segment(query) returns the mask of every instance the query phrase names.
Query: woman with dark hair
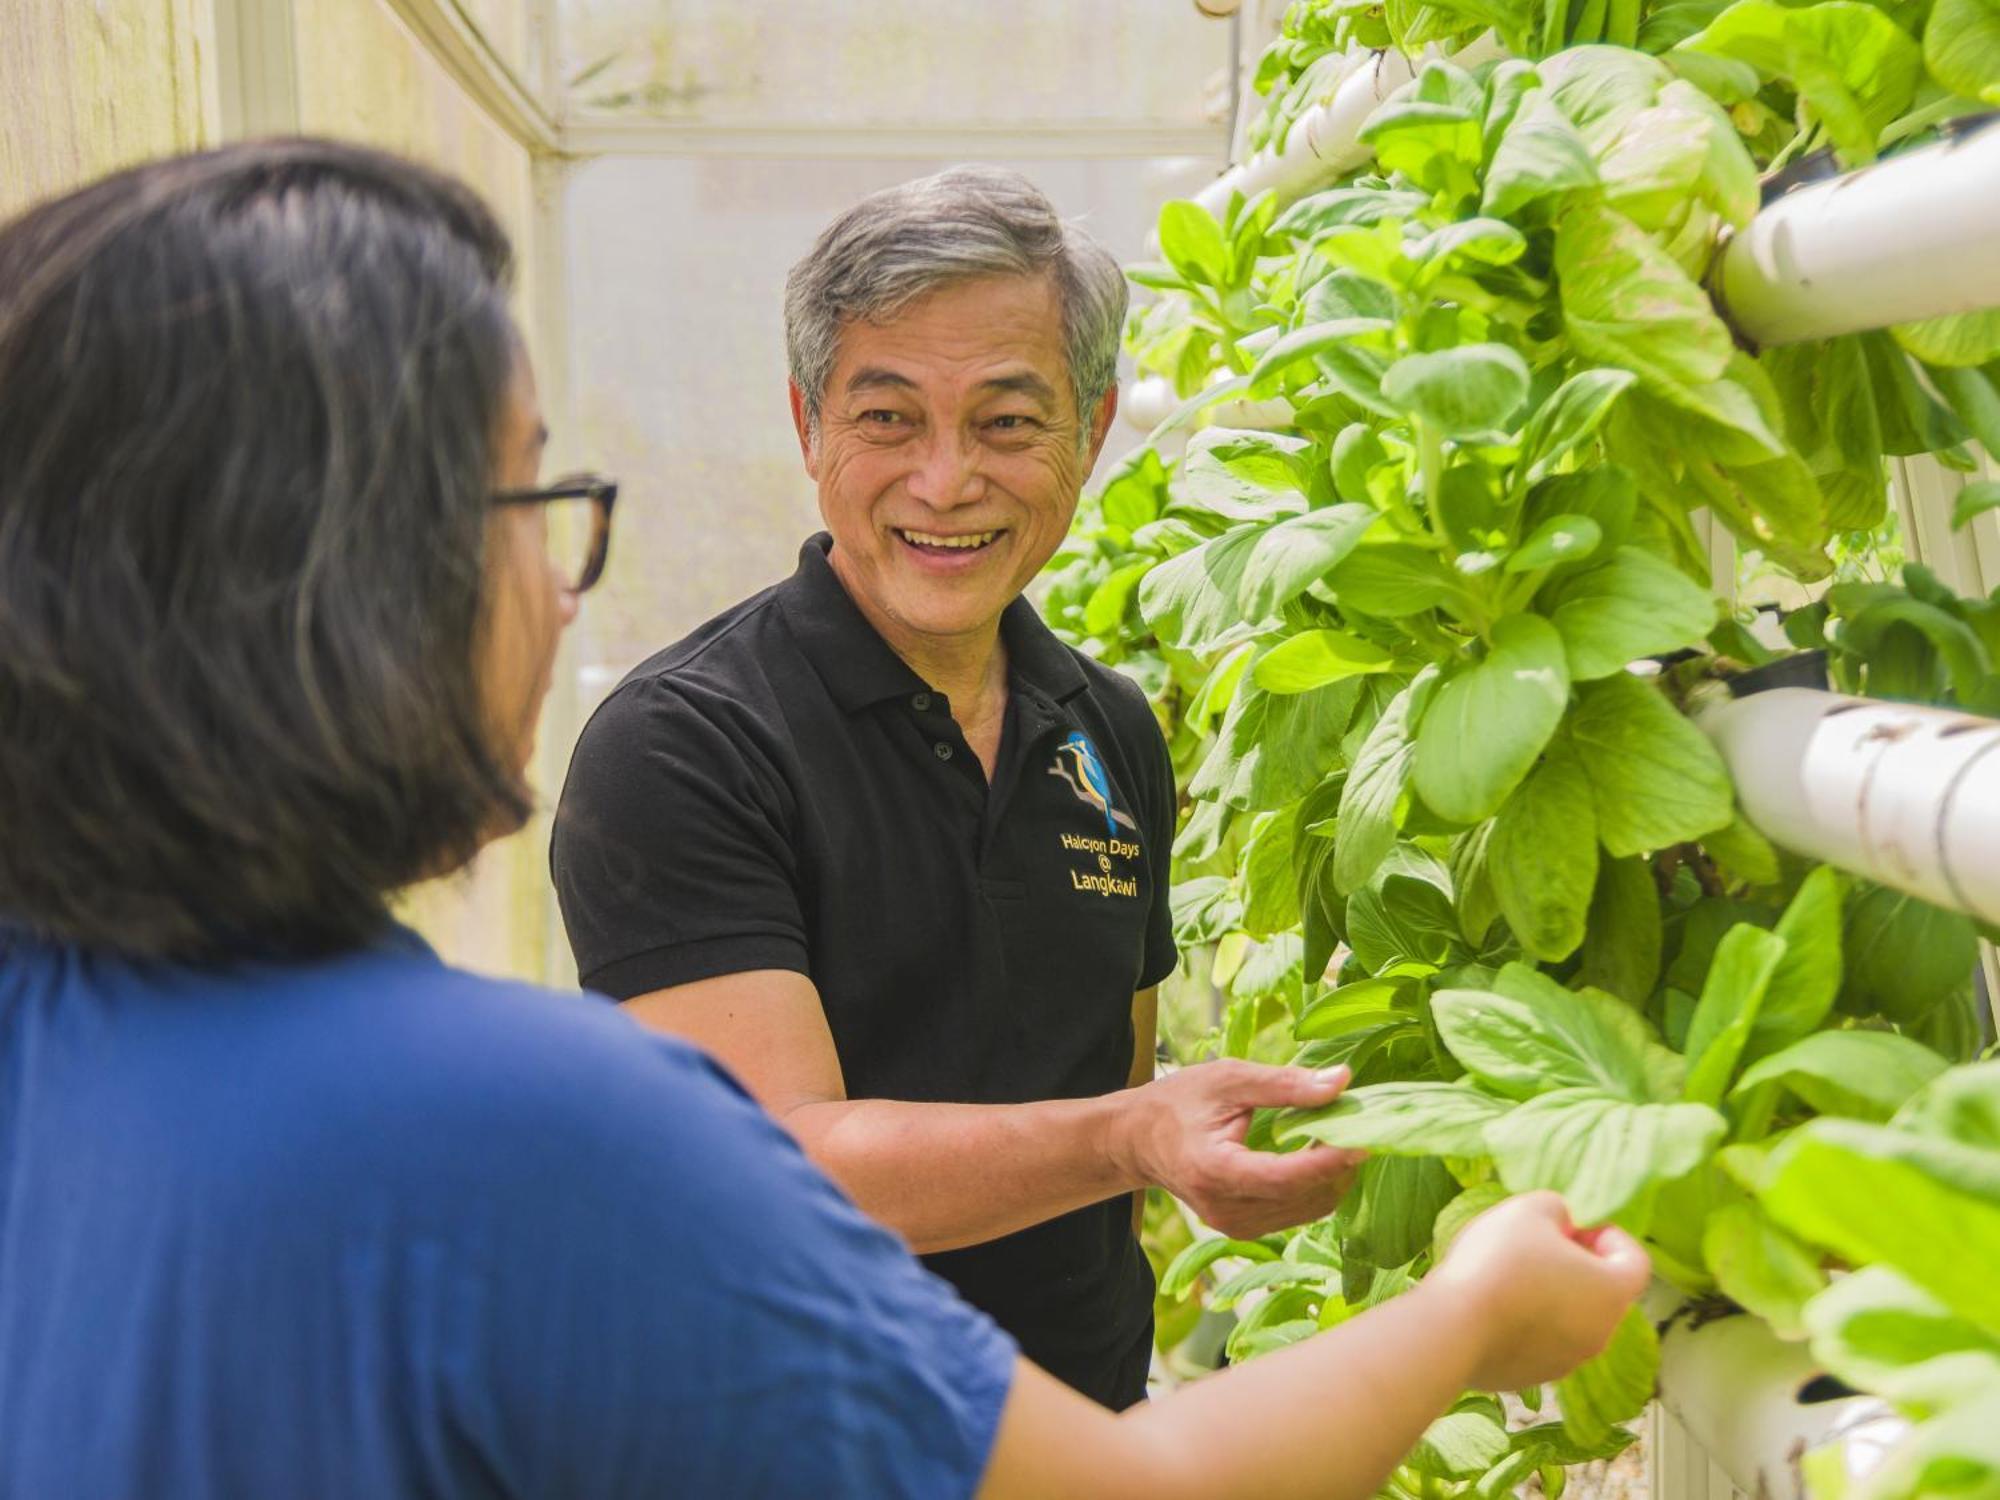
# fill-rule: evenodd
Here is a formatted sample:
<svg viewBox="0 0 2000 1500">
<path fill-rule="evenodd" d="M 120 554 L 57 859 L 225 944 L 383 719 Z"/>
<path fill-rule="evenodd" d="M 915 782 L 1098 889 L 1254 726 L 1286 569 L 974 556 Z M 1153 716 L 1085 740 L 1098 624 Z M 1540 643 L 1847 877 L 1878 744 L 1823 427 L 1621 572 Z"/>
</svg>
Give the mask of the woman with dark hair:
<svg viewBox="0 0 2000 1500">
<path fill-rule="evenodd" d="M 1515 1201 L 1478 1222 L 1422 1288 L 1307 1345 L 1117 1418 L 1054 1383 L 838 1195 L 779 1129 L 698 1052 L 640 1031 L 609 1005 L 455 973 L 386 915 L 390 892 L 457 867 L 529 808 L 523 772 L 560 632 L 602 564 L 614 487 L 594 478 L 537 488 L 543 432 L 530 371 L 505 309 L 506 239 L 474 196 L 432 172 L 362 149 L 299 141 L 242 146 L 125 171 L 0 226 L 0 1495 L 9 1500 L 473 1496 L 1334 1495 L 1360 1500 L 1461 1388 L 1550 1378 L 1599 1347 L 1646 1275 L 1644 1254 L 1619 1233 L 1577 1234 L 1547 1194 Z"/>
</svg>

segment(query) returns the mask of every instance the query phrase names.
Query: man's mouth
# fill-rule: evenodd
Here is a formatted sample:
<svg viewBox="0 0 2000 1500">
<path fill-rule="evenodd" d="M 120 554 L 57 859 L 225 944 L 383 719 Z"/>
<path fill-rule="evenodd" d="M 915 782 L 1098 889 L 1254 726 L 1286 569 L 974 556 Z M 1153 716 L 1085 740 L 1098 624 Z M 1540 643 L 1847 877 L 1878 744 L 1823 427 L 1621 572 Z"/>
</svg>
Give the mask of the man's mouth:
<svg viewBox="0 0 2000 1500">
<path fill-rule="evenodd" d="M 949 535 L 938 534 L 902 528 L 894 528 L 896 535 L 906 544 L 921 551 L 937 553 L 969 553 L 987 548 L 1002 535 L 1002 531 L 996 530 Z"/>
</svg>

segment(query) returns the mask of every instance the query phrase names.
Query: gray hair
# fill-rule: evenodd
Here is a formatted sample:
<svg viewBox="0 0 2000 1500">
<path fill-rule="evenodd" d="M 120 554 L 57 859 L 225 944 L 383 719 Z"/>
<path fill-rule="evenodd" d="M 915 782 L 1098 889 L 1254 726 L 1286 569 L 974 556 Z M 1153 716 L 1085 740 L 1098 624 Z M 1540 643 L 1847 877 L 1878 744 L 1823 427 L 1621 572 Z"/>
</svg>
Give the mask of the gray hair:
<svg viewBox="0 0 2000 1500">
<path fill-rule="evenodd" d="M 1049 201 L 1027 178 L 1011 170 L 977 165 L 957 167 L 871 194 L 830 224 L 786 278 L 785 323 L 790 377 L 801 393 L 810 435 L 816 438 L 825 389 L 834 367 L 841 328 L 850 321 L 886 322 L 921 295 L 948 283 L 990 275 L 1050 276 L 1061 298 L 1066 361 L 1083 435 L 1089 433 L 1090 413 L 1115 381 L 1119 341 L 1128 301 L 1126 281 L 1114 259 L 1083 231 L 1062 221 Z"/>
</svg>

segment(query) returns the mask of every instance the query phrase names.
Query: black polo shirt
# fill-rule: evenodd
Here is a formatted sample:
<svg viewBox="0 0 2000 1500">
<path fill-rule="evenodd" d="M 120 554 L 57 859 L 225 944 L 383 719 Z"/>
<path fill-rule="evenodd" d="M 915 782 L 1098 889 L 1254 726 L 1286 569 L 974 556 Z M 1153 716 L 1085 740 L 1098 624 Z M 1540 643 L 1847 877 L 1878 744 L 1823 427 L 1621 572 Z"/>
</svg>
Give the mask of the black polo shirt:
<svg viewBox="0 0 2000 1500">
<path fill-rule="evenodd" d="M 1137 686 L 1058 642 L 1023 599 L 1002 615 L 1011 691 L 992 785 L 938 695 L 872 629 L 834 575 L 824 534 L 807 543 L 793 577 L 732 609 L 636 668 L 595 713 L 579 742 L 555 822 L 553 877 L 583 985 L 621 1000 L 716 975 L 762 969 L 796 970 L 817 986 L 851 1098 L 1002 1104 L 1102 1094 L 1124 1086 L 1133 1059 L 1132 994 L 1163 979 L 1176 964 L 1167 906 L 1175 792 L 1164 740 Z M 1150 1344 L 1152 1275 L 1130 1232 L 1130 1198 L 1120 1196 L 989 1243 L 924 1258 L 1013 1334 L 1029 1357 L 1097 1400 L 1121 1406 L 1141 1397 Z"/>
</svg>

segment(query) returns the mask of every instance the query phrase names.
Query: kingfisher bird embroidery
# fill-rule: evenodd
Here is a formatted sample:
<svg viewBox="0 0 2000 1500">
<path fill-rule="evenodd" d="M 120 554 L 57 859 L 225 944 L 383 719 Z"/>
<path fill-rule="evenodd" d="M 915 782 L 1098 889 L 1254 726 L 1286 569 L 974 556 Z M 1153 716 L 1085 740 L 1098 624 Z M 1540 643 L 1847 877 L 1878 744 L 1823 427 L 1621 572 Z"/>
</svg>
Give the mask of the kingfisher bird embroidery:
<svg viewBox="0 0 2000 1500">
<path fill-rule="evenodd" d="M 1108 774 L 1093 744 L 1083 733 L 1072 730 L 1058 747 L 1054 762 L 1047 773 L 1065 781 L 1082 801 L 1104 813 L 1107 834 L 1114 834 L 1120 826 L 1137 830 L 1135 820 L 1111 806 L 1111 788 Z"/>
</svg>

